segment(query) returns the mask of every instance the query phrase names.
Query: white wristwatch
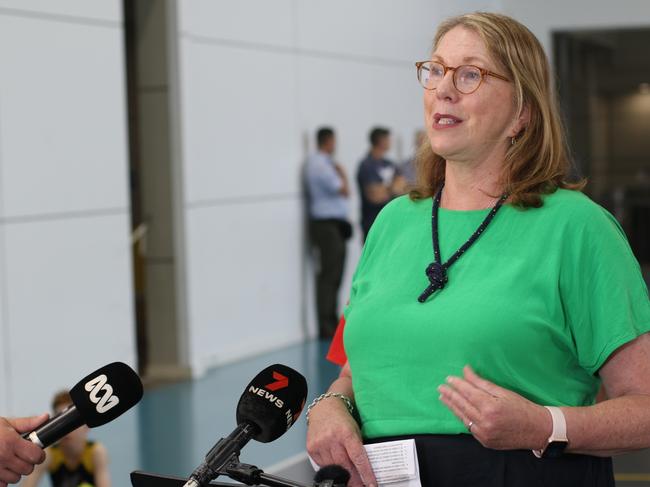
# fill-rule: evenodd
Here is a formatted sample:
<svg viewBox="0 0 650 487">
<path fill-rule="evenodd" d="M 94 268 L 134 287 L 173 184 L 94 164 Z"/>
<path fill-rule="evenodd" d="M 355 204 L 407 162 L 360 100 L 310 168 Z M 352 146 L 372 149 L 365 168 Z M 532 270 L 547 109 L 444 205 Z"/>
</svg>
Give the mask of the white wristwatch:
<svg viewBox="0 0 650 487">
<path fill-rule="evenodd" d="M 550 412 L 552 419 L 552 432 L 550 437 L 548 438 L 546 446 L 542 449 L 532 450 L 533 454 L 538 458 L 555 458 L 561 456 L 568 444 L 566 421 L 563 413 L 559 407 L 545 406 L 546 409 Z"/>
</svg>

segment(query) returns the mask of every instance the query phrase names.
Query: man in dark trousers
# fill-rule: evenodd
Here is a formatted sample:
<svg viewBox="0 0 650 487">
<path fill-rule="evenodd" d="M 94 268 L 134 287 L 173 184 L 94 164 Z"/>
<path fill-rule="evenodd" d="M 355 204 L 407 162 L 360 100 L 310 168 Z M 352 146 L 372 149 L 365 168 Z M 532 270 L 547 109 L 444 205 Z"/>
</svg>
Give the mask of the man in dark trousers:
<svg viewBox="0 0 650 487">
<path fill-rule="evenodd" d="M 351 227 L 348 221 L 348 209 L 349 188 L 346 175 L 342 167 L 332 159 L 336 145 L 335 133 L 329 126 L 318 129 L 316 136 L 318 150 L 306 160 L 305 179 L 309 204 L 309 232 L 311 243 L 317 249 L 316 294 L 317 314 L 320 338 L 329 339 L 333 337 L 338 320 L 338 292 L 343 273 L 346 251 L 346 240 L 351 236 Z"/>
<path fill-rule="evenodd" d="M 380 211 L 394 197 L 404 193 L 406 186 L 406 181 L 400 174 L 395 164 L 384 157 L 390 149 L 390 131 L 382 127 L 376 127 L 371 130 L 369 136 L 371 147 L 369 153 L 360 163 L 357 174 L 357 180 L 359 187 L 361 199 L 361 224 L 364 242 L 372 224 Z"/>
</svg>

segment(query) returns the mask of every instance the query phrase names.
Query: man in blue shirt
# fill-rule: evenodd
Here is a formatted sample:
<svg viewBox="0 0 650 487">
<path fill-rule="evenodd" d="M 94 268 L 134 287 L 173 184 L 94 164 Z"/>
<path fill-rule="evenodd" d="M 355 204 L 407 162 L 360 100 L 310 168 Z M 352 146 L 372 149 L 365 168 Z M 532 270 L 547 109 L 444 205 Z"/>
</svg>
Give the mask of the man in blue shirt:
<svg viewBox="0 0 650 487">
<path fill-rule="evenodd" d="M 329 339 L 333 337 L 338 321 L 338 292 L 343 273 L 346 251 L 346 240 L 351 236 L 351 226 L 348 221 L 349 209 L 348 205 L 349 191 L 347 177 L 342 167 L 334 162 L 332 158 L 336 145 L 334 130 L 326 126 L 318 130 L 316 135 L 318 151 L 308 157 L 305 172 L 305 182 L 308 196 L 309 214 L 309 233 L 311 242 L 317 251 L 316 300 L 320 339 Z"/>
<path fill-rule="evenodd" d="M 363 232 L 364 241 L 372 224 L 382 208 L 395 197 L 406 192 L 406 181 L 400 174 L 395 164 L 384 157 L 390 148 L 390 130 L 380 127 L 376 127 L 371 130 L 369 137 L 371 148 L 367 156 L 360 163 L 357 176 L 361 199 L 361 225 Z"/>
</svg>

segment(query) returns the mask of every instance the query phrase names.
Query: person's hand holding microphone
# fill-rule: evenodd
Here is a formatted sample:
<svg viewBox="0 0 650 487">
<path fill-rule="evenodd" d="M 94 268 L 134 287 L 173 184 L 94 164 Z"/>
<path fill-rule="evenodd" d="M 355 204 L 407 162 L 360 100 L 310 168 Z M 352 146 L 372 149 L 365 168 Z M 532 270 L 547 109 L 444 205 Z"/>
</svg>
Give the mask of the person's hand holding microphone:
<svg viewBox="0 0 650 487">
<path fill-rule="evenodd" d="M 45 458 L 44 450 L 32 442 L 21 437 L 21 433 L 32 431 L 49 419 L 48 413 L 38 416 L 10 419 L 0 417 L 0 487 L 5 487 L 11 483 L 17 483 L 23 475 L 29 475 L 33 470 L 35 465 L 43 462 Z"/>
</svg>

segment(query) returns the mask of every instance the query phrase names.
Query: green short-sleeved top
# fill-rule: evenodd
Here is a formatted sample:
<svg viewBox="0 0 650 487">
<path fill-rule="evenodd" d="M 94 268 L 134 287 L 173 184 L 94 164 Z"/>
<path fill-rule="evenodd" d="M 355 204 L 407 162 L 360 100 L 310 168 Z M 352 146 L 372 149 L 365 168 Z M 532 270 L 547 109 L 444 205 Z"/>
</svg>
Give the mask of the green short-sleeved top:
<svg viewBox="0 0 650 487">
<path fill-rule="evenodd" d="M 352 374 L 355 400 L 361 416 L 363 436 L 367 438 L 405 434 L 434 433 L 440 434 L 467 433 L 465 426 L 441 403 L 437 389 L 449 375 L 460 375 L 467 363 L 480 375 L 541 405 L 583 406 L 593 404 L 600 382 L 597 372 L 613 351 L 650 329 L 650 300 L 639 266 L 619 225 L 609 213 L 578 191 L 560 190 L 544 197 L 543 207 L 523 210 L 505 204 L 480 238 L 448 271 L 449 283 L 422 304 L 416 299 L 429 283 L 424 271 L 433 258 L 431 228 L 432 199 L 414 202 L 406 197 L 397 198 L 381 212 L 369 235 L 353 279 L 350 303 L 346 309 L 344 343 Z M 443 262 L 469 238 L 490 210 L 458 211 L 439 209 L 439 228 L 441 255 Z"/>
</svg>

